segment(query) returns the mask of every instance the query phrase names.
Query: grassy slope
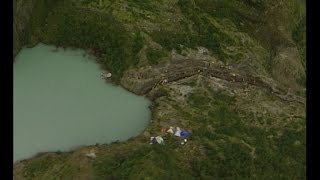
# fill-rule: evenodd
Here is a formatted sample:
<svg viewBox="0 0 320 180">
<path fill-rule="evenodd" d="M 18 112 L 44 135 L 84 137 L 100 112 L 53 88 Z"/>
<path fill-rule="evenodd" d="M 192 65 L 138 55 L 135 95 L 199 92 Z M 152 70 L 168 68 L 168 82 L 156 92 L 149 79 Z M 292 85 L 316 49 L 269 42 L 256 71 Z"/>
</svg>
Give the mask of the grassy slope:
<svg viewBox="0 0 320 180">
<path fill-rule="evenodd" d="M 269 112 L 265 114 L 258 110 L 250 111 L 244 107 L 263 105 L 269 104 L 277 109 L 287 105 L 263 93 L 257 96 L 256 93 L 262 93 L 258 90 L 252 91 L 249 97 L 233 96 L 224 91 L 217 91 L 205 86 L 207 82 L 203 81 L 202 85 L 194 87 L 194 91 L 186 97 L 185 104 L 174 99 L 177 95 L 175 91 L 165 88 L 170 93 L 156 100 L 153 118 L 154 122 L 146 130 L 152 134 L 160 134 L 161 122 L 165 122 L 169 125 L 174 125 L 169 119 L 178 119 L 185 124 L 179 126 L 192 132 L 187 145 L 181 147 L 179 138 L 175 138 L 170 135 L 164 135 L 165 145 L 148 145 L 148 137 L 140 136 L 127 142 L 108 145 L 93 146 L 87 149 L 96 149 L 98 158 L 93 161 L 84 157 L 84 152 L 59 153 L 45 156 L 39 156 L 30 161 L 26 162 L 23 172 L 27 177 L 34 179 L 46 179 L 47 177 L 77 179 L 77 177 L 89 177 L 88 179 L 190 179 L 198 178 L 205 179 L 268 179 L 272 178 L 279 179 L 305 179 L 305 164 L 306 142 L 303 109 L 294 106 L 279 112 Z M 295 118 L 289 120 L 285 113 L 296 114 Z M 245 106 L 250 98 L 254 98 L 256 102 L 250 102 L 251 106 Z M 167 108 L 172 110 L 165 115 L 160 114 Z"/>
<path fill-rule="evenodd" d="M 265 94 L 255 95 L 260 90 L 253 90 L 249 97 L 233 96 L 224 91 L 217 91 L 207 86 L 195 84 L 195 80 L 190 80 L 188 86 L 194 88 L 194 92 L 188 95 L 183 104 L 179 102 L 173 90 L 167 87 L 162 88 L 166 95 L 155 100 L 155 106 L 152 119 L 156 122 L 149 125 L 146 131 L 156 135 L 164 123 L 173 123 L 168 119 L 178 119 L 180 126 L 192 131 L 188 145 L 180 147 L 179 140 L 165 135 L 166 146 L 148 146 L 148 138 L 142 135 L 127 142 L 96 146 L 98 157 L 95 161 L 87 160 L 81 152 L 59 153 L 39 156 L 25 163 L 24 168 L 17 169 L 19 176 L 31 179 L 125 179 L 129 177 L 133 179 L 194 179 L 195 177 L 203 179 L 246 179 L 250 178 L 257 179 L 305 179 L 305 119 L 302 106 L 297 105 L 292 107 L 287 103 L 281 103 Z M 233 64 L 244 63 L 258 67 L 252 72 L 269 76 L 273 67 L 269 55 L 276 52 L 277 47 L 289 46 L 293 43 L 297 44 L 303 58 L 305 49 L 303 16 L 299 12 L 300 5 L 287 0 L 283 6 L 293 10 L 285 13 L 276 9 L 263 15 L 276 1 L 271 1 L 267 4 L 262 1 L 238 0 L 223 1 L 189 0 L 173 2 L 168 0 L 150 1 L 140 0 L 105 1 L 100 7 L 98 1 L 64 2 L 50 12 L 44 23 L 36 18 L 31 25 L 34 31 L 28 42 L 40 41 L 66 47 L 74 47 L 88 49 L 97 56 L 102 65 L 111 70 L 116 81 L 120 80 L 126 68 L 138 66 L 140 50 L 146 47 L 146 57 L 151 65 L 166 57 L 173 48 L 180 52 L 185 48 L 195 48 L 200 45 L 208 48 L 212 56 L 225 63 Z M 278 107 L 281 113 L 271 112 L 263 114 L 261 109 L 253 109 L 262 105 Z M 288 121 L 288 114 L 299 114 L 299 116 Z M 284 25 L 284 30 L 277 30 L 276 25 Z M 280 15 L 285 18 L 277 19 Z M 164 111 L 168 115 L 161 115 Z"/>
</svg>

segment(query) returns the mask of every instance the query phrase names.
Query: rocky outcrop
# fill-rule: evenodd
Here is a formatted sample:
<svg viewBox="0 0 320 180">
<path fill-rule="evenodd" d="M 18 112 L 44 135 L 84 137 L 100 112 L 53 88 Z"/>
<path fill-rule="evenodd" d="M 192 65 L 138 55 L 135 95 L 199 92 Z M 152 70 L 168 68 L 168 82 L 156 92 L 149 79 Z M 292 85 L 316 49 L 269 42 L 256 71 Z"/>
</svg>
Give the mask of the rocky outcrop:
<svg viewBox="0 0 320 180">
<path fill-rule="evenodd" d="M 23 46 L 29 43 L 29 39 L 35 31 L 36 29 L 41 28 L 45 20 L 50 9 L 54 7 L 54 4 L 60 1 L 48 0 L 30 0 L 26 1 L 20 0 L 13 0 L 13 56 L 15 57 L 16 55 Z M 33 43 L 37 43 L 37 38 L 33 37 Z"/>
<path fill-rule="evenodd" d="M 14 57 L 25 43 L 28 32 L 28 24 L 30 23 L 30 19 L 34 8 L 38 0 L 31 0 L 27 1 L 19 0 L 13 0 L 13 53 Z"/>
</svg>

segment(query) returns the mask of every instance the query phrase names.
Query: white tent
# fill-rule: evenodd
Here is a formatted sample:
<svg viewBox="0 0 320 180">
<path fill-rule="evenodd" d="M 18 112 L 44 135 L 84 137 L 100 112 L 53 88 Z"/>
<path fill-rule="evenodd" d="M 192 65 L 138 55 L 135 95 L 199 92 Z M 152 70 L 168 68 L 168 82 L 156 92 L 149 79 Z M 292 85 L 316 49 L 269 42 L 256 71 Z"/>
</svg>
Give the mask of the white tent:
<svg viewBox="0 0 320 180">
<path fill-rule="evenodd" d="M 181 129 L 178 127 L 176 127 L 176 130 L 174 135 L 180 137 Z"/>
<path fill-rule="evenodd" d="M 166 131 L 169 133 L 174 134 L 174 132 L 173 127 L 171 127 Z"/>
<path fill-rule="evenodd" d="M 157 136 L 156 139 L 156 140 L 158 143 L 159 144 L 164 144 L 164 141 L 162 137 L 161 136 Z"/>
<path fill-rule="evenodd" d="M 150 144 L 164 144 L 164 141 L 162 137 L 160 136 L 156 136 L 158 137 L 151 137 L 150 140 L 151 141 Z"/>
</svg>

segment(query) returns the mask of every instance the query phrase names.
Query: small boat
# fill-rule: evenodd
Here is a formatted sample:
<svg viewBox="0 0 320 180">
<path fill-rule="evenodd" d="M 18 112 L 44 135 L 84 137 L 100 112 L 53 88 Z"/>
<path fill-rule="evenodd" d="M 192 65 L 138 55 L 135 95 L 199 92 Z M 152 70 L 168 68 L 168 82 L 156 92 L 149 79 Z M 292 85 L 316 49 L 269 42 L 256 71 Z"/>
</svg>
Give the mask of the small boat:
<svg viewBox="0 0 320 180">
<path fill-rule="evenodd" d="M 109 78 L 113 75 L 110 73 L 108 73 L 102 72 L 101 75 L 102 80 L 103 79 Z"/>
</svg>

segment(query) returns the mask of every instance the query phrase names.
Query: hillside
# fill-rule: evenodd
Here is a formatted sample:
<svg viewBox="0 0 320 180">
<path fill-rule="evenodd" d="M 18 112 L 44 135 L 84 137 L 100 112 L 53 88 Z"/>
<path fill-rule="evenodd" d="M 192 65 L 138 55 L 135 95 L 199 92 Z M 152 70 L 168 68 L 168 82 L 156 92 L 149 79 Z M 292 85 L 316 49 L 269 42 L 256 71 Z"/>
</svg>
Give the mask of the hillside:
<svg viewBox="0 0 320 180">
<path fill-rule="evenodd" d="M 39 42 L 56 45 L 60 47 L 83 48 L 97 57 L 97 61 L 106 69 L 112 72 L 114 82 L 139 95 L 146 95 L 152 102 L 152 118 L 149 125 L 142 134 L 127 141 L 81 148 L 70 152 L 42 153 L 35 157 L 15 164 L 14 171 L 15 179 L 250 179 L 306 179 L 306 146 L 305 83 L 306 79 L 305 36 L 306 31 L 305 18 L 305 2 L 297 0 L 161 0 L 154 1 L 140 0 L 85 0 L 81 1 L 71 0 L 36 0 L 30 1 L 14 0 L 14 56 L 24 46 L 31 47 Z M 191 132 L 187 145 L 181 146 L 180 141 L 170 135 L 164 135 L 166 145 L 149 145 L 150 136 L 160 134 L 160 129 L 176 125 Z M 84 154 L 93 148 L 97 153 L 97 159 L 88 159 Z"/>
</svg>

